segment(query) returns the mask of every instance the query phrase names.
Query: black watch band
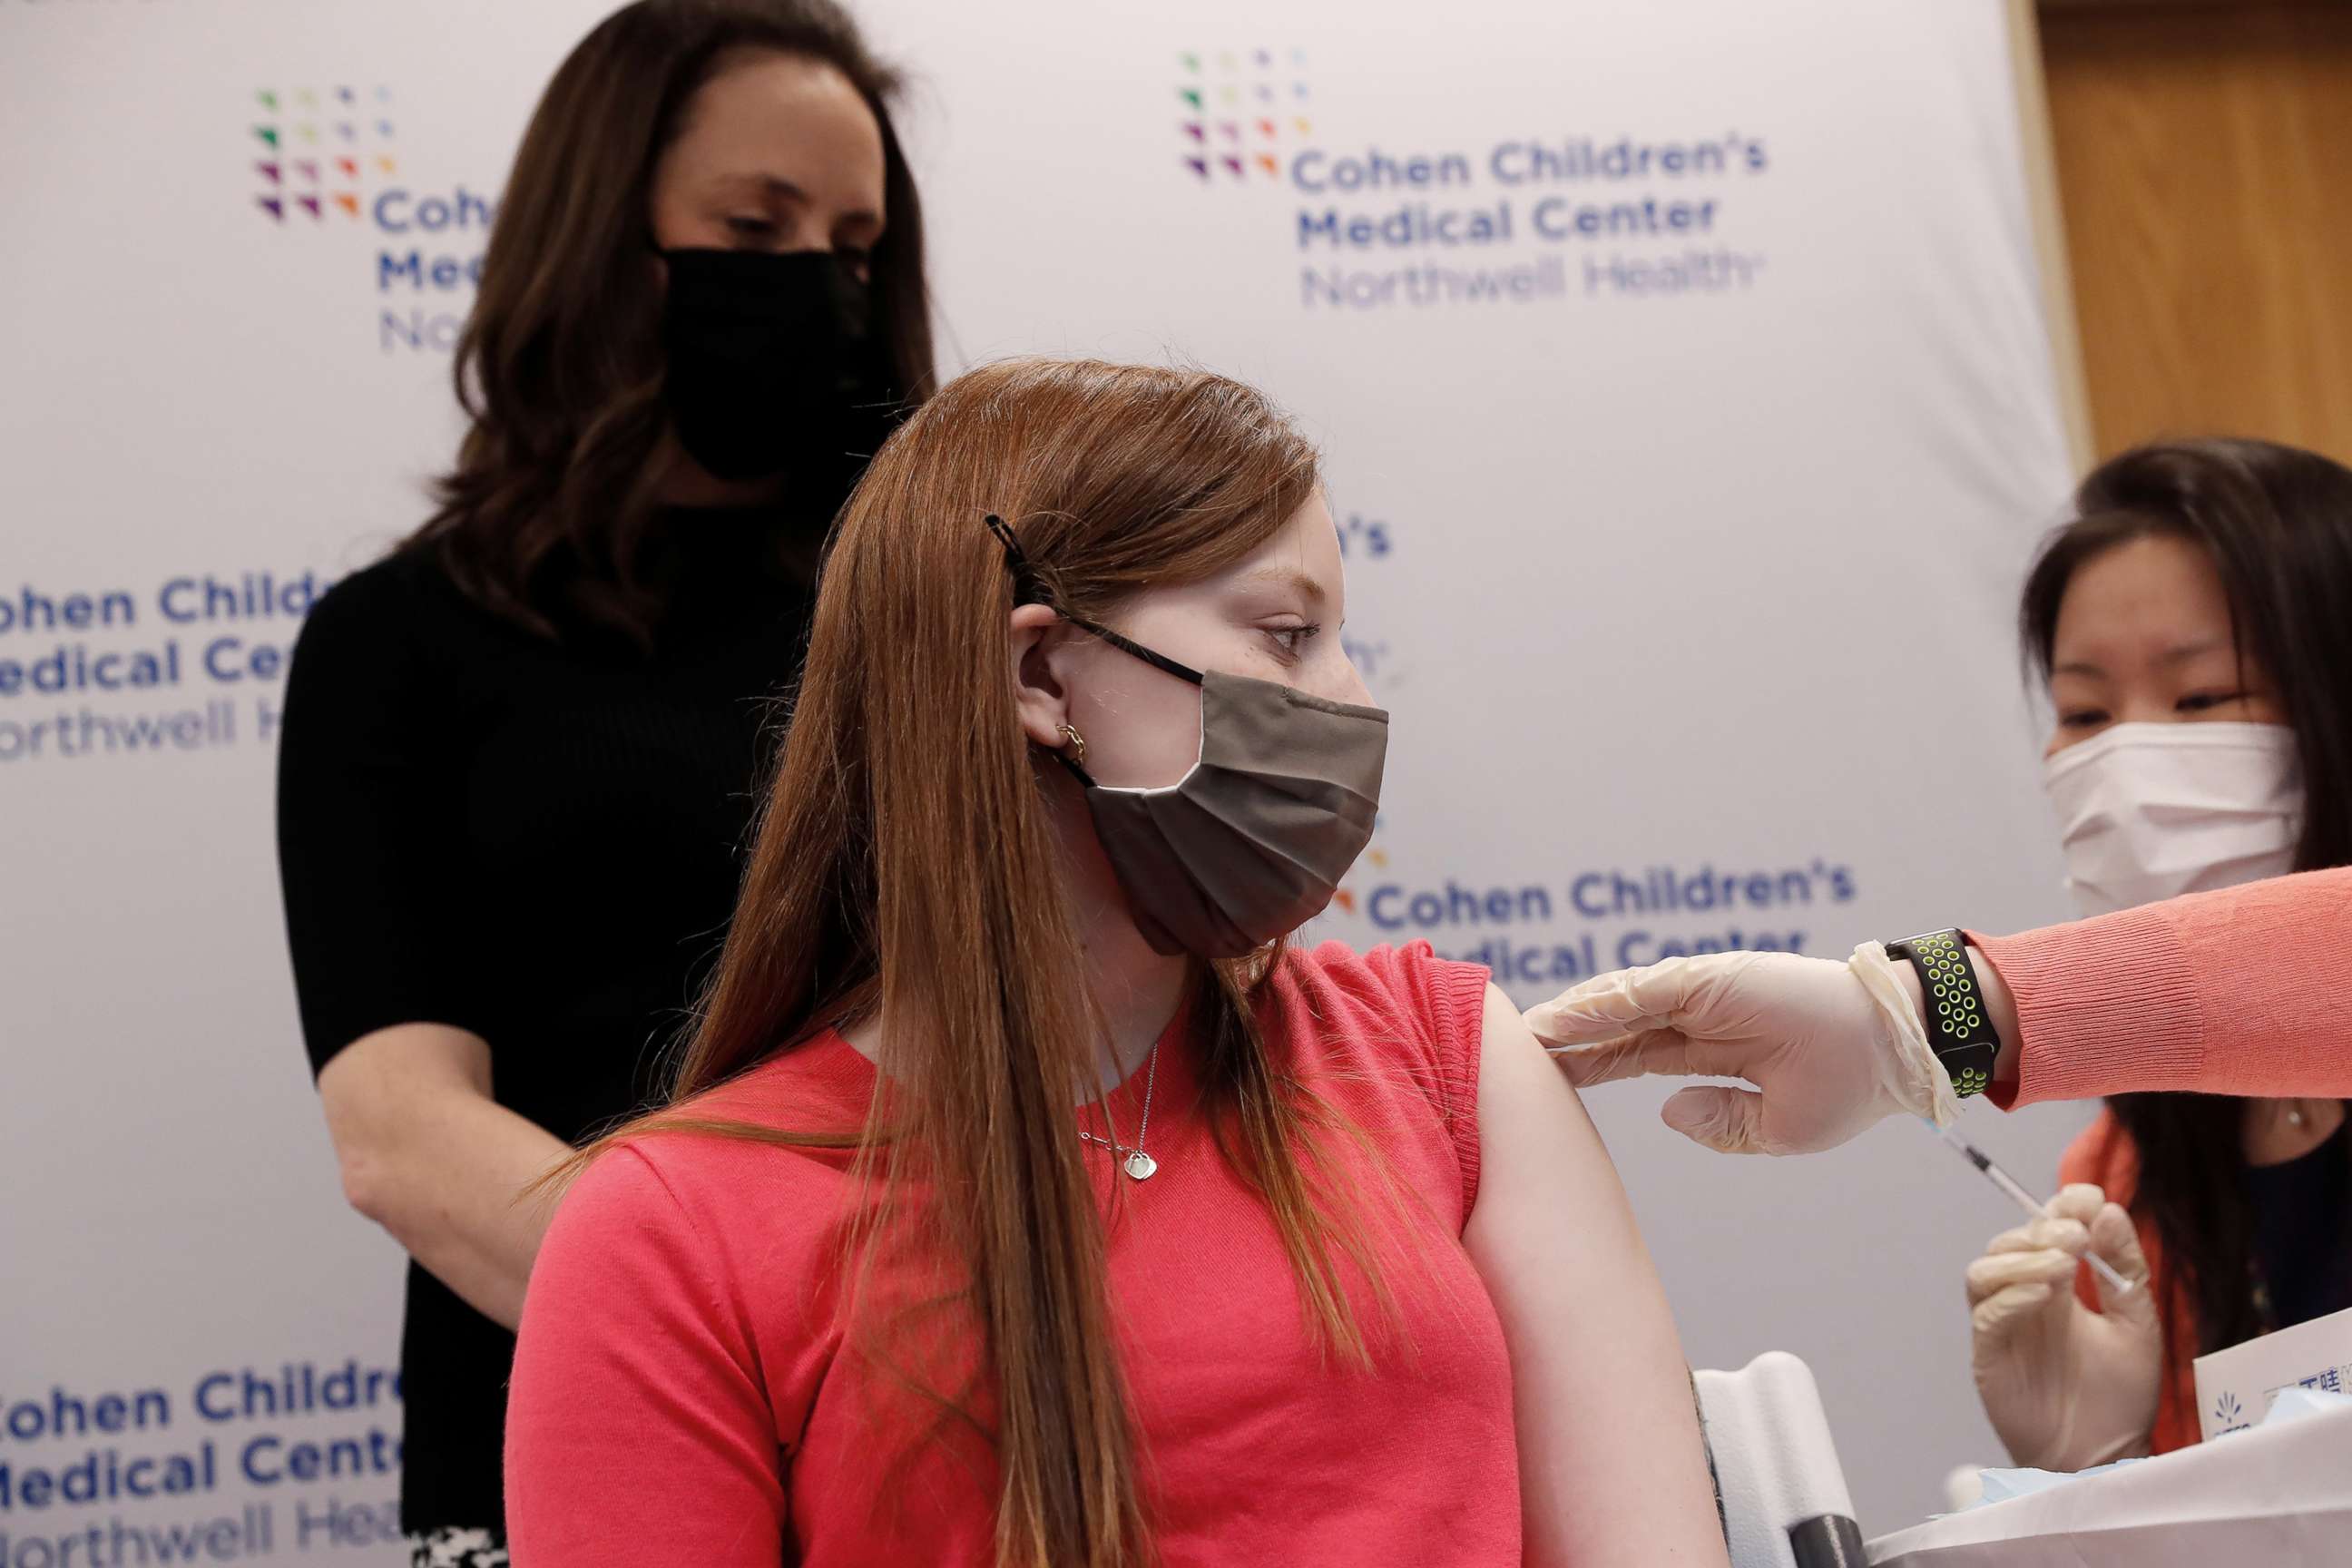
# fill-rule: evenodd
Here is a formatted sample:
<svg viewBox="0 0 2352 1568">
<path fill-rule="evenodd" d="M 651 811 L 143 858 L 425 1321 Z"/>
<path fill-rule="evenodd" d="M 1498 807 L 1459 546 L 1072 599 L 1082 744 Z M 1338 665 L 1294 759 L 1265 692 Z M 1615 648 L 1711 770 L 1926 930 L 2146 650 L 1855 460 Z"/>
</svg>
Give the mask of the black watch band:
<svg viewBox="0 0 2352 1568">
<path fill-rule="evenodd" d="M 1909 961 L 1918 972 L 1926 1001 L 1926 1021 L 1932 1048 L 1948 1073 L 1957 1096 L 1964 1098 L 1983 1092 L 1990 1085 L 2001 1042 L 1989 1018 L 1960 930 L 1948 929 L 1886 943 L 1887 953 Z"/>
</svg>

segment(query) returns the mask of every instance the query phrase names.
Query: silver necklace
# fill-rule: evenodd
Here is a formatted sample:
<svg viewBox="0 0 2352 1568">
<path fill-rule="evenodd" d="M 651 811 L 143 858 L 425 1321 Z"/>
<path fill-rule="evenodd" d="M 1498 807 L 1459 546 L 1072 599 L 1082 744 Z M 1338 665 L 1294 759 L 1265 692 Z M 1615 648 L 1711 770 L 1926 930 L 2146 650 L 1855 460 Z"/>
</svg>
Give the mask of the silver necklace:
<svg viewBox="0 0 2352 1568">
<path fill-rule="evenodd" d="M 1159 1043 L 1155 1042 L 1148 1061 L 1146 1090 L 1139 1119 L 1136 1146 L 1129 1148 L 1083 1128 L 1079 1129 L 1082 1139 L 1110 1150 L 1120 1158 L 1122 1168 L 1131 1179 L 1139 1182 L 1149 1179 L 1158 1169 L 1156 1161 L 1145 1152 L 1142 1146 L 1147 1136 L 1154 1086 Z"/>
</svg>

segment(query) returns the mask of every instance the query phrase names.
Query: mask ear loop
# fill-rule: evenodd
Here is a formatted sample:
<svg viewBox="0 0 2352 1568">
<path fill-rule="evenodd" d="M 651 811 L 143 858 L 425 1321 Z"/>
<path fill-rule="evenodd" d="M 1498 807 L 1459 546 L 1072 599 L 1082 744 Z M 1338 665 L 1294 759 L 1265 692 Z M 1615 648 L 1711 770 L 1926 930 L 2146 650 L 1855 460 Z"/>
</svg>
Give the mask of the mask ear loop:
<svg viewBox="0 0 2352 1568">
<path fill-rule="evenodd" d="M 1015 606 L 1040 603 L 1054 610 L 1065 621 L 1125 653 L 1171 675 L 1199 687 L 1205 684 L 1203 673 L 1137 643 L 1112 629 L 1059 608 L 1011 527 L 997 513 L 987 513 L 982 521 L 1002 546 L 1013 582 Z M 1061 727 L 1076 748 L 1075 757 L 1068 751 L 1055 752 L 1056 758 L 1087 787 L 1095 787 L 1095 782 L 1082 766 L 1086 745 L 1074 729 L 1066 724 Z"/>
<path fill-rule="evenodd" d="M 1045 587 L 1013 531 L 998 514 L 992 512 L 983 517 L 984 524 L 1003 548 L 1007 568 L 1013 580 L 1015 607 L 1035 603 L 1051 605 L 1051 595 Z"/>
<path fill-rule="evenodd" d="M 1045 585 L 1012 528 L 992 511 L 983 518 L 984 524 L 1001 545 L 1013 584 L 1014 606 L 1039 603 L 1053 607 L 1051 592 Z M 1092 787 L 1095 782 L 1083 767 L 1085 742 L 1074 727 L 1066 723 L 1058 727 L 1067 739 L 1067 746 L 1052 753 L 1083 786 Z"/>
<path fill-rule="evenodd" d="M 1072 625 L 1127 654 L 1197 687 L 1205 684 L 1202 672 L 1142 646 L 1110 628 L 1055 606 L 1053 596 L 1034 567 L 1013 531 L 998 514 L 991 512 L 982 520 L 1002 546 L 1014 584 L 1014 605 L 1045 604 Z"/>
</svg>

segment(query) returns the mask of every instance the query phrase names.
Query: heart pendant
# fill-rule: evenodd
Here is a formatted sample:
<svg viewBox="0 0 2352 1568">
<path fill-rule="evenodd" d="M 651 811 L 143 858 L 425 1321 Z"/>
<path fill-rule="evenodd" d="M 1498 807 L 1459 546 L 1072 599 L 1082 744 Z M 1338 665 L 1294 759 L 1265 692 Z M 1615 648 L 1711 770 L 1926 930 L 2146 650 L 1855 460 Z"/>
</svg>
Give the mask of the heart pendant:
<svg viewBox="0 0 2352 1568">
<path fill-rule="evenodd" d="M 1129 1152 L 1124 1158 L 1123 1167 L 1131 1179 L 1140 1182 L 1149 1179 L 1157 1172 L 1157 1163 L 1153 1158 L 1139 1149 Z"/>
</svg>

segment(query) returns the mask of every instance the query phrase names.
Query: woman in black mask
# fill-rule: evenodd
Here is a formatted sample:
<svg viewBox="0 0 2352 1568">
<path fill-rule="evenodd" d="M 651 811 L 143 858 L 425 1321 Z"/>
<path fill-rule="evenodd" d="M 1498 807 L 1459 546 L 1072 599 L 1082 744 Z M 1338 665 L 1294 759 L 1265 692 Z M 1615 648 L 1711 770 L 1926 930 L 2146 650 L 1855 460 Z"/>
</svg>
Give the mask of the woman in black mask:
<svg viewBox="0 0 2352 1568">
<path fill-rule="evenodd" d="M 403 1353 L 406 1420 L 403 1516 L 417 1564 L 504 1563 L 499 1450 L 514 1324 L 547 1214 L 516 1194 L 578 1142 L 653 1096 L 660 1045 L 679 1024 L 731 911 L 772 695 L 798 674 L 821 539 L 865 460 L 929 382 L 931 366 L 917 194 L 884 106 L 895 84 L 830 0 L 640 0 L 606 19 L 562 64 L 529 124 L 496 224 L 456 373 L 470 426 L 431 520 L 387 559 L 346 579 L 312 611 L 289 676 L 279 775 L 279 855 L 301 1019 L 348 1199 L 410 1253 Z"/>
</svg>

